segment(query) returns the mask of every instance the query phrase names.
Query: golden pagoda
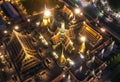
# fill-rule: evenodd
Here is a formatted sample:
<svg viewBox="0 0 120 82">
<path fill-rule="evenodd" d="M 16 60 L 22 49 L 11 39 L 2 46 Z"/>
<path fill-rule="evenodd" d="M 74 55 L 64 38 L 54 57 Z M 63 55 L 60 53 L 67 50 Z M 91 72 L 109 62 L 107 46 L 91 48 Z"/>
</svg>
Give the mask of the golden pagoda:
<svg viewBox="0 0 120 82">
<path fill-rule="evenodd" d="M 84 53 L 86 48 L 85 43 L 86 42 L 82 42 L 82 44 L 81 44 L 79 52 Z"/>
<path fill-rule="evenodd" d="M 80 53 L 84 53 L 86 48 L 85 41 L 86 41 L 86 37 L 83 36 L 79 39 L 83 42 L 82 43 L 79 50 Z"/>
<path fill-rule="evenodd" d="M 45 7 L 45 11 L 44 12 L 42 25 L 44 26 L 48 26 L 51 22 L 50 17 L 51 17 L 51 13 L 50 10 Z"/>
<path fill-rule="evenodd" d="M 62 49 L 62 53 L 59 59 L 59 62 L 62 66 L 63 65 L 66 63 L 66 59 L 64 55 L 63 51 Z"/>
</svg>

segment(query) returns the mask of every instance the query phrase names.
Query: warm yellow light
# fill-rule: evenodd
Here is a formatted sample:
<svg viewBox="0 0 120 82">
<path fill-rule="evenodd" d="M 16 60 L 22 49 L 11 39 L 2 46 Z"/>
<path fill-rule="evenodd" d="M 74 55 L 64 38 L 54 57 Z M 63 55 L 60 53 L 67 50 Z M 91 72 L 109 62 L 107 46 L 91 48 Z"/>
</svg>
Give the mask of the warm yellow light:
<svg viewBox="0 0 120 82">
<path fill-rule="evenodd" d="M 86 41 L 86 37 L 85 36 L 81 36 L 80 39 L 82 42 L 82 44 L 81 44 L 79 52 L 84 53 L 84 52 L 86 48 L 85 41 Z"/>
<path fill-rule="evenodd" d="M 50 19 L 48 18 L 44 18 L 43 21 L 43 25 L 46 26 L 50 24 Z"/>
<path fill-rule="evenodd" d="M 104 28 L 99 29 L 103 32 L 105 32 L 107 30 Z"/>
<path fill-rule="evenodd" d="M 4 34 L 7 34 L 9 32 L 6 30 L 4 30 Z"/>
<path fill-rule="evenodd" d="M 83 16 L 83 13 L 81 11 L 80 15 Z"/>
<path fill-rule="evenodd" d="M 14 29 L 17 30 L 19 29 L 19 26 L 15 26 Z"/>
<path fill-rule="evenodd" d="M 83 60 L 85 58 L 83 54 L 80 54 L 80 56 Z"/>
<path fill-rule="evenodd" d="M 12 0 L 4 0 L 10 2 Z"/>
<path fill-rule="evenodd" d="M 56 52 L 53 52 L 53 55 L 57 55 Z"/>
<path fill-rule="evenodd" d="M 48 42 L 46 41 L 43 43 L 46 45 L 48 45 Z"/>
<path fill-rule="evenodd" d="M 11 24 L 10 20 L 8 23 L 9 24 Z"/>
<path fill-rule="evenodd" d="M 83 24 L 86 24 L 85 20 L 84 22 L 83 20 Z"/>
<path fill-rule="evenodd" d="M 29 22 L 32 20 L 28 19 L 26 20 Z"/>
<path fill-rule="evenodd" d="M 65 78 L 65 76 L 67 75 L 63 74 L 63 78 Z"/>
<path fill-rule="evenodd" d="M 67 61 L 71 64 L 69 65 L 74 65 L 76 63 L 69 58 L 67 58 Z"/>
<path fill-rule="evenodd" d="M 3 46 L 2 44 L 0 47 L 3 48 L 5 47 Z"/>
<path fill-rule="evenodd" d="M 61 59 L 60 57 L 61 60 L 60 61 L 61 63 L 65 63 L 66 61 L 65 57 L 63 56 L 65 55 L 61 55 Z"/>
<path fill-rule="evenodd" d="M 79 14 L 81 12 L 80 8 L 75 8 L 74 12 L 75 14 Z"/>
<path fill-rule="evenodd" d="M 86 37 L 83 36 L 79 39 L 83 42 L 85 42 L 86 41 Z"/>
<path fill-rule="evenodd" d="M 42 35 L 40 34 L 39 38 L 42 42 L 44 45 L 48 45 L 48 43 Z"/>
<path fill-rule="evenodd" d="M 30 59 L 28 58 L 33 57 L 29 54 L 26 54 L 25 57 L 25 59 Z"/>
<path fill-rule="evenodd" d="M 2 55 L 0 57 L 2 59 L 5 57 Z"/>
<path fill-rule="evenodd" d="M 66 59 L 63 53 L 63 50 L 62 53 L 60 57 L 60 64 L 65 64 L 66 63 Z"/>
<path fill-rule="evenodd" d="M 39 26 L 40 24 L 40 22 L 36 22 L 36 26 Z"/>
<path fill-rule="evenodd" d="M 73 43 L 70 39 L 70 44 L 73 45 Z"/>
<path fill-rule="evenodd" d="M 83 42 L 80 48 L 80 51 L 78 52 L 84 53 L 85 49 L 86 49 L 85 42 Z"/>
<path fill-rule="evenodd" d="M 50 17 L 51 16 L 51 12 L 49 10 L 45 10 L 44 13 L 45 18 L 46 17 Z"/>
<path fill-rule="evenodd" d="M 57 59 L 58 57 L 57 53 L 55 52 L 52 53 L 55 58 Z"/>
</svg>

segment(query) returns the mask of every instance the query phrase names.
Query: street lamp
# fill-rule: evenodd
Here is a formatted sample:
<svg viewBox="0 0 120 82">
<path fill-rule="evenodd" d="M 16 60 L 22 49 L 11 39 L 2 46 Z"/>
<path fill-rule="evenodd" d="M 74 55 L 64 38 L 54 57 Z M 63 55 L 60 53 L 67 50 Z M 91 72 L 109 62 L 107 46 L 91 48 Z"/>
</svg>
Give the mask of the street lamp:
<svg viewBox="0 0 120 82">
<path fill-rule="evenodd" d="M 83 22 L 84 26 L 86 23 L 84 20 Z"/>
<path fill-rule="evenodd" d="M 15 26 L 14 29 L 17 30 L 19 29 L 19 26 Z"/>
<path fill-rule="evenodd" d="M 81 11 L 80 15 L 83 16 L 83 13 Z"/>
<path fill-rule="evenodd" d="M 74 64 L 75 66 L 75 62 L 69 58 L 67 58 L 67 60 L 69 63 L 69 64 L 73 66 Z"/>
<path fill-rule="evenodd" d="M 80 14 L 81 11 L 80 8 L 75 8 L 74 11 L 75 14 Z"/>
<path fill-rule="evenodd" d="M 105 28 L 101 28 L 99 29 L 103 32 L 106 32 L 106 29 Z"/>
<path fill-rule="evenodd" d="M 83 59 L 85 58 L 83 54 L 80 53 L 80 58 Z"/>
<path fill-rule="evenodd" d="M 55 58 L 58 59 L 58 56 L 56 52 L 54 52 L 52 53 Z"/>
<path fill-rule="evenodd" d="M 48 43 L 46 40 L 44 43 L 47 47 Z"/>
<path fill-rule="evenodd" d="M 51 16 L 51 12 L 49 10 L 45 10 L 44 13 L 45 18 L 46 17 L 50 17 Z"/>
<path fill-rule="evenodd" d="M 84 36 L 80 37 L 80 40 L 83 42 L 87 41 L 86 40 L 86 38 L 87 37 Z"/>
<path fill-rule="evenodd" d="M 82 16 L 83 14 L 80 8 L 75 8 L 74 11 L 75 14 L 80 15 Z"/>
<path fill-rule="evenodd" d="M 27 18 L 27 22 L 30 22 L 32 20 L 28 19 Z"/>
<path fill-rule="evenodd" d="M 36 26 L 39 26 L 40 24 L 40 22 L 36 22 Z"/>
<path fill-rule="evenodd" d="M 11 23 L 9 20 L 8 24 L 10 25 Z"/>
<path fill-rule="evenodd" d="M 63 78 L 67 77 L 65 76 L 67 75 L 63 74 Z"/>
<path fill-rule="evenodd" d="M 9 32 L 6 30 L 4 30 L 3 33 L 6 34 Z"/>
</svg>

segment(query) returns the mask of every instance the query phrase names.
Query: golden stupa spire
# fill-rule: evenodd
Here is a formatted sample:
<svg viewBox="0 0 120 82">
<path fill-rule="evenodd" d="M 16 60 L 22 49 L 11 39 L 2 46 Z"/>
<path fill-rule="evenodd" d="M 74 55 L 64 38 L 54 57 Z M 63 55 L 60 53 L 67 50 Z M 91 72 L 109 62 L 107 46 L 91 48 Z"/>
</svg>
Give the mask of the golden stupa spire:
<svg viewBox="0 0 120 82">
<path fill-rule="evenodd" d="M 62 51 L 59 62 L 61 63 L 59 64 L 65 64 L 66 63 L 66 59 L 63 52 L 63 48 Z"/>
</svg>

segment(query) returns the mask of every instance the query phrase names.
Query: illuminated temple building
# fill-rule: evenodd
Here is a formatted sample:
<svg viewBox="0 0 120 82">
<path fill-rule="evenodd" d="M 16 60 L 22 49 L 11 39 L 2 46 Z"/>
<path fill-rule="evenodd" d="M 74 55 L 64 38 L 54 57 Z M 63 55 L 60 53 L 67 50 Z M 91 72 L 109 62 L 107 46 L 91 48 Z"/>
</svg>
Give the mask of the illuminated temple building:
<svg viewBox="0 0 120 82">
<path fill-rule="evenodd" d="M 74 34 L 72 29 L 67 29 L 69 30 L 65 29 L 65 26 L 63 22 L 61 24 L 61 27 L 57 33 L 58 34 L 56 34 L 51 38 L 52 42 L 55 47 L 55 49 L 58 45 L 62 44 L 64 47 L 66 51 L 67 49 L 70 53 L 73 49 L 74 50 L 73 42 L 71 41 L 71 37 L 72 38 Z M 69 47 L 69 48 L 68 49 L 68 47 Z"/>
<path fill-rule="evenodd" d="M 90 45 L 94 47 L 102 41 L 103 37 L 93 29 L 88 25 L 87 24 L 83 24 L 82 28 L 80 30 L 80 34 L 87 37 L 88 40 Z"/>
<path fill-rule="evenodd" d="M 41 68 L 41 63 L 40 59 L 37 58 L 38 55 L 35 47 L 32 42 L 32 38 L 28 35 L 22 35 L 22 34 L 15 31 L 14 30 L 10 41 L 8 44 L 8 47 L 7 47 L 9 55 L 10 55 L 13 63 L 15 67 L 17 74 L 19 78 L 19 81 L 22 82 L 26 82 L 26 80 L 30 77 L 31 77 L 36 74 L 39 70 L 40 66 Z"/>
</svg>

